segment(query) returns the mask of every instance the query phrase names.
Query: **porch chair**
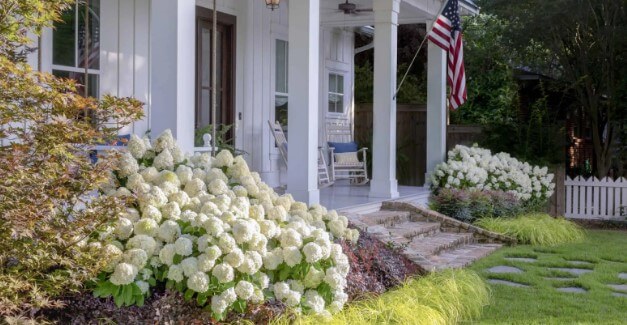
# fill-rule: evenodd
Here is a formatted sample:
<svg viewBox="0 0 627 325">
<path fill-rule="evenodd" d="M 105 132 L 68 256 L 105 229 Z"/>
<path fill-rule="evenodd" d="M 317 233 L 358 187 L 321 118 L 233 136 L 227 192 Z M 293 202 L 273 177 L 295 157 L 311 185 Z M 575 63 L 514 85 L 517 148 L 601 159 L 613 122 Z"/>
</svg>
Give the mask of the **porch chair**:
<svg viewBox="0 0 627 325">
<path fill-rule="evenodd" d="M 278 121 L 274 122 L 268 121 L 269 126 L 274 138 L 282 158 L 287 167 L 287 141 L 283 129 Z M 320 146 L 318 149 L 318 184 L 320 188 L 329 186 L 333 184 L 333 182 L 330 177 L 327 164 L 325 159 L 324 152 Z"/>
<path fill-rule="evenodd" d="M 334 181 L 337 179 L 349 179 L 351 184 L 360 185 L 366 185 L 369 181 L 367 167 L 367 157 L 366 153 L 368 149 L 364 148 L 359 149 L 356 143 L 353 139 L 353 132 L 351 124 L 347 123 L 342 123 L 335 122 L 331 123 L 327 123 L 326 128 L 327 142 L 329 149 L 330 163 L 332 179 Z M 361 159 L 359 154 L 361 153 Z"/>
</svg>

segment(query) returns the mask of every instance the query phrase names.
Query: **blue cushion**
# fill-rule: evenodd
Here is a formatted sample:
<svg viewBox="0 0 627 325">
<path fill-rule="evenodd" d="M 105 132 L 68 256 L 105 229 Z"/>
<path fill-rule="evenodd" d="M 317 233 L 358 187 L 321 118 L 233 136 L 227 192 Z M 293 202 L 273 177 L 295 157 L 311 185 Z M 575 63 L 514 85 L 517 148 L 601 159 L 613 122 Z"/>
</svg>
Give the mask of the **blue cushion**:
<svg viewBox="0 0 627 325">
<path fill-rule="evenodd" d="M 338 153 L 355 152 L 358 150 L 358 146 L 356 142 L 352 141 L 354 142 L 343 143 L 337 142 L 328 142 L 329 147 L 331 147 L 335 148 L 334 153 Z"/>
</svg>

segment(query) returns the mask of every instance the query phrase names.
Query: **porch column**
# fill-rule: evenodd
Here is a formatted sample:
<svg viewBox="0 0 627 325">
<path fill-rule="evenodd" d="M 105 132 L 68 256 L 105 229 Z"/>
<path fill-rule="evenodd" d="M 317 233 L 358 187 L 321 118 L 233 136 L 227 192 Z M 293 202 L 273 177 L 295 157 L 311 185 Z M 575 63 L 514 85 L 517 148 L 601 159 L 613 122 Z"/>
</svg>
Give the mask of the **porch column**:
<svg viewBox="0 0 627 325">
<path fill-rule="evenodd" d="M 289 88 L 288 145 L 287 192 L 291 193 L 296 200 L 305 202 L 309 204 L 319 203 L 319 192 L 317 182 L 318 112 L 319 94 L 319 67 L 320 0 L 299 0 L 289 2 L 289 64 L 288 68 Z"/>
<path fill-rule="evenodd" d="M 397 55 L 397 35 L 400 0 L 390 0 L 388 1 L 374 1 L 375 30 L 374 43 L 374 75 L 373 108 L 374 131 L 373 136 L 373 160 L 372 177 L 369 197 L 394 198 L 399 196 L 396 175 L 396 101 L 394 97 L 396 89 Z"/>
<path fill-rule="evenodd" d="M 174 136 L 184 151 L 191 152 L 194 146 L 195 103 L 195 72 L 196 4 L 195 0 L 152 0 L 151 5 L 150 44 L 150 100 L 151 104 L 150 129 L 153 137 L 157 136 L 166 129 L 171 129 Z"/>
<path fill-rule="evenodd" d="M 447 58 L 447 53 L 439 47 L 431 42 L 428 42 L 427 103 L 427 119 L 426 172 L 425 181 L 429 180 L 430 175 L 438 164 L 444 161 L 446 157 L 447 112 L 446 103 L 446 95 L 447 91 L 446 84 Z M 434 22 L 429 20 L 426 24 L 430 27 Z"/>
</svg>

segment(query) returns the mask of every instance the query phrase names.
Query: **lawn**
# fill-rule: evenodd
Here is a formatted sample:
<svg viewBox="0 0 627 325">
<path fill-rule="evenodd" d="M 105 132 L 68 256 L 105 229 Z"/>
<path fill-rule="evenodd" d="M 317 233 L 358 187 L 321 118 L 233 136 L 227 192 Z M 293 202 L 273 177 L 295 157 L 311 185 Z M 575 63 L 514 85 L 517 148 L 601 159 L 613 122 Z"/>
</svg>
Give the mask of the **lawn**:
<svg viewBox="0 0 627 325">
<path fill-rule="evenodd" d="M 544 247 L 524 245 L 504 248 L 494 254 L 475 263 L 471 268 L 476 271 L 486 280 L 493 279 L 506 280 L 528 285 L 528 287 L 513 287 L 502 284 L 490 284 L 492 291 L 492 302 L 484 311 L 479 323 L 486 324 L 567 324 L 575 323 L 620 324 L 627 322 L 627 291 L 621 297 L 619 291 L 609 288 L 608 284 L 627 284 L 627 231 L 588 231 L 586 241 L 574 244 L 567 244 L 551 247 Z M 495 266 L 507 266 L 516 267 L 524 272 L 518 273 L 492 273 L 485 271 Z M 591 271 L 580 275 L 573 275 L 567 272 L 548 269 L 551 268 L 574 268 Z M 585 289 L 586 293 L 568 293 L 557 291 L 559 287 L 573 287 Z M 535 261 L 507 260 L 512 257 L 536 259 Z M 624 274 L 621 279 L 620 273 Z"/>
</svg>

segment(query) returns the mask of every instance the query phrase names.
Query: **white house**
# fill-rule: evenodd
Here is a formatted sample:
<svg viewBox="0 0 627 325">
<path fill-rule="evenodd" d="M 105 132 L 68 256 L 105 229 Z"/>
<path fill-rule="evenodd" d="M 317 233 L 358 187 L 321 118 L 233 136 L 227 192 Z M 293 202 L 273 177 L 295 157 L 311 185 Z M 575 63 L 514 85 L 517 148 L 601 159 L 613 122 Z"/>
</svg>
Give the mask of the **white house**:
<svg viewBox="0 0 627 325">
<path fill-rule="evenodd" d="M 288 190 L 297 199 L 312 203 L 319 200 L 317 181 L 317 148 L 325 142 L 325 124 L 331 120 L 351 120 L 353 108 L 354 33 L 357 27 L 372 26 L 374 31 L 374 122 L 373 171 L 369 194 L 374 197 L 392 198 L 398 196 L 395 166 L 396 103 L 394 97 L 396 86 L 397 28 L 399 24 L 428 23 L 434 19 L 443 3 L 439 0 L 350 0 L 362 12 L 346 13 L 337 8 L 344 0 L 281 0 L 278 8 L 270 11 L 264 0 L 217 0 L 217 49 L 218 73 L 217 122 L 234 125 L 233 135 L 236 147 L 249 153 L 246 157 L 252 169 L 257 170 L 268 184 L 279 185 L 282 163 L 266 121 L 284 118 L 288 110 L 289 150 L 286 182 Z M 185 150 L 193 151 L 195 129 L 210 123 L 210 75 L 212 0 L 89 0 L 89 25 L 85 26 L 85 6 L 78 5 L 64 16 L 65 22 L 42 34 L 40 51 L 29 58 L 30 62 L 44 71 L 83 80 L 85 62 L 89 62 L 88 92 L 95 96 L 109 93 L 119 96 L 132 96 L 145 102 L 145 117 L 124 132 L 142 134 L 149 130 L 155 135 L 169 128 Z M 428 126 L 427 171 L 445 158 L 446 112 L 445 53 L 436 46 L 428 45 Z M 477 11 L 471 0 L 459 1 L 465 12 Z M 89 33 L 89 42 L 84 41 L 86 26 Z"/>
</svg>

